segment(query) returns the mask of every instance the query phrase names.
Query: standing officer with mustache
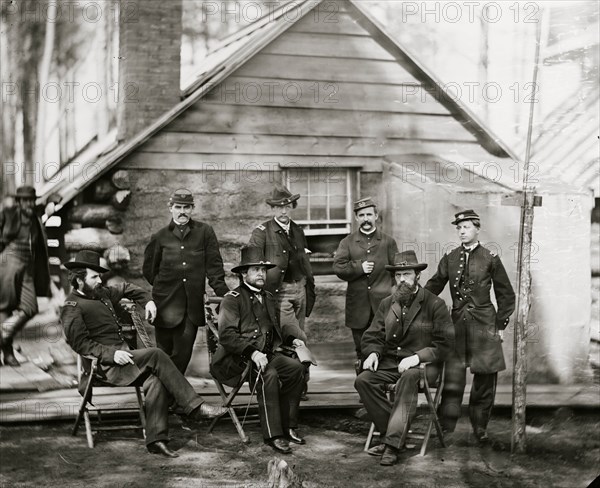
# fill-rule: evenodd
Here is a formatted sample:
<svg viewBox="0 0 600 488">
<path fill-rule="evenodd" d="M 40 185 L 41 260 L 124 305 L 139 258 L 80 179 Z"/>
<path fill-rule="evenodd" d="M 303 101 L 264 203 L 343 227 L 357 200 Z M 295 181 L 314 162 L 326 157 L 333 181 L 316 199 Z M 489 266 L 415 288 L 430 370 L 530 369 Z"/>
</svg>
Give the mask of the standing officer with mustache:
<svg viewBox="0 0 600 488">
<path fill-rule="evenodd" d="M 209 225 L 191 218 L 194 208 L 193 194 L 188 189 L 179 189 L 174 192 L 169 201 L 169 209 L 172 215 L 171 223 L 153 235 L 145 251 L 143 267 L 143 273 L 148 282 L 153 285 L 152 295 L 158 309 L 158 314 L 155 321 L 157 346 L 169 355 L 179 370 L 184 373 L 190 361 L 198 327 L 205 325 L 204 305 L 205 283 L 207 276 L 210 285 L 218 296 L 224 296 L 229 290 L 225 282 L 223 263 L 214 229 Z"/>
<path fill-rule="evenodd" d="M 393 283 L 391 275 L 386 271 L 385 266 L 393 264 L 395 255 L 398 251 L 396 241 L 376 227 L 378 216 L 377 207 L 371 198 L 364 198 L 354 203 L 354 211 L 359 229 L 346 237 L 341 241 L 335 254 L 333 269 L 334 273 L 341 279 L 348 282 L 346 296 L 346 326 L 352 330 L 356 353 L 356 362 L 355 367 L 358 375 L 360 371 L 361 357 L 361 340 L 364 333 L 369 327 L 382 299 L 389 296 Z"/>
</svg>

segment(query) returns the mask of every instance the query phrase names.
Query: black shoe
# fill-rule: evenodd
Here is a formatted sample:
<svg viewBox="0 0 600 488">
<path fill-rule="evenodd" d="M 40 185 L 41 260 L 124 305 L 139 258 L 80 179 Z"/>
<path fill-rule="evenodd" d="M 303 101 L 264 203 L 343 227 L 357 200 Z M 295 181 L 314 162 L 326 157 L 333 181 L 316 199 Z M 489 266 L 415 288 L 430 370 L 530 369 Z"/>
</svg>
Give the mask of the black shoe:
<svg viewBox="0 0 600 488">
<path fill-rule="evenodd" d="M 479 445 L 484 446 L 488 445 L 490 443 L 490 439 L 488 436 L 487 432 L 477 432 L 479 433 L 475 433 L 476 438 Z"/>
<path fill-rule="evenodd" d="M 9 366 L 15 367 L 19 367 L 20 365 L 19 361 L 16 358 L 12 346 L 8 346 L 4 345 L 2 349 L 4 356 L 4 365 Z"/>
<path fill-rule="evenodd" d="M 398 450 L 395 448 L 386 444 L 381 458 L 380 465 L 385 466 L 391 466 L 397 463 L 398 459 Z"/>
<path fill-rule="evenodd" d="M 171 458 L 178 458 L 179 456 L 177 453 L 169 449 L 167 445 L 164 441 L 157 441 L 147 445 L 147 449 L 150 453 L 155 454 L 159 454 Z"/>
<path fill-rule="evenodd" d="M 275 450 L 283 454 L 288 454 L 292 453 L 292 449 L 290 448 L 288 440 L 281 438 L 277 438 L 265 442 Z"/>
<path fill-rule="evenodd" d="M 299 436 L 297 432 L 293 429 L 289 429 L 288 434 L 288 440 L 296 444 L 302 445 L 306 444 L 306 443 L 305 439 Z"/>
<path fill-rule="evenodd" d="M 207 404 L 209 403 L 204 402 L 192 412 L 191 416 L 196 420 L 207 419 L 211 419 L 219 417 L 223 415 L 228 412 L 228 409 L 222 406 Z"/>
</svg>

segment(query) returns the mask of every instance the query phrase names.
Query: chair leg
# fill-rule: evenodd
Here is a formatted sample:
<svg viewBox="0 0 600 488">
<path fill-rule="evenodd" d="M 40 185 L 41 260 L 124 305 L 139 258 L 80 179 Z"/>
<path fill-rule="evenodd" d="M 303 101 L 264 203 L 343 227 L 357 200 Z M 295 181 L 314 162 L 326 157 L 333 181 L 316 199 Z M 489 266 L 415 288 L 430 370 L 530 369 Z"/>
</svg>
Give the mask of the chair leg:
<svg viewBox="0 0 600 488">
<path fill-rule="evenodd" d="M 438 438 L 442 447 L 446 447 L 443 434 L 437 413 L 436 402 L 438 399 L 438 393 L 440 389 L 436 392 L 436 401 L 433 400 L 429 389 L 426 385 L 424 391 L 431 414 L 430 420 L 421 449 L 421 456 L 424 456 L 431 433 L 432 423 L 434 427 L 435 426 Z"/>
<path fill-rule="evenodd" d="M 144 410 L 144 406 L 143 399 L 140 386 L 136 386 L 135 388 L 138 404 L 140 421 L 142 428 L 142 433 L 145 440 L 146 438 L 146 418 Z"/>
<path fill-rule="evenodd" d="M 88 447 L 93 449 L 94 447 L 94 441 L 89 412 L 86 407 L 84 414 L 84 420 L 85 424 L 87 441 Z"/>
<path fill-rule="evenodd" d="M 371 446 L 372 441 L 375 431 L 375 424 L 371 423 L 368 435 L 365 443 L 364 450 L 365 452 L 369 450 Z"/>
<path fill-rule="evenodd" d="M 82 399 L 78 412 L 74 426 L 72 430 L 72 435 L 74 436 L 77 434 L 79 427 L 84 415 L 87 410 L 87 403 L 89 402 L 91 403 L 92 392 L 93 382 L 93 376 L 89 374 L 87 384 L 83 394 Z"/>
<path fill-rule="evenodd" d="M 228 395 L 221 384 L 217 380 L 213 378 L 216 386 L 223 401 L 223 406 L 227 408 L 230 417 L 243 443 L 248 444 L 249 440 L 244 431 L 241 423 L 234 409 L 231 404 L 235 396 L 243 385 L 243 383 L 233 389 Z M 220 417 L 216 417 L 211 423 L 207 433 L 211 433 Z"/>
</svg>

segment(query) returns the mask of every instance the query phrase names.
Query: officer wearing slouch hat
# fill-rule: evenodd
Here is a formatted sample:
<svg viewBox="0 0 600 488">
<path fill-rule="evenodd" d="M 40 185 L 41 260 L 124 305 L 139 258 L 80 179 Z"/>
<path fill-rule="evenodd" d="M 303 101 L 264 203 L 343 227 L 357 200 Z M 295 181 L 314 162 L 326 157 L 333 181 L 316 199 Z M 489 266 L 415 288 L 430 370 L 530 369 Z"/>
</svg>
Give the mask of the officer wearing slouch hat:
<svg viewBox="0 0 600 488">
<path fill-rule="evenodd" d="M 301 362 L 282 353 L 282 346 L 292 346 L 305 349 L 304 341 L 291 333 L 292 329 L 280 327 L 276 299 L 265 287 L 267 271 L 275 268 L 275 264 L 267 260 L 259 247 L 244 247 L 241 253 L 241 263 L 231 271 L 240 275 L 240 286 L 226 294 L 221 304 L 218 321 L 219 331 L 219 345 L 211 361 L 211 374 L 218 380 L 226 384 L 236 385 L 248 361 L 254 362 L 250 380 L 251 389 L 256 390 L 262 431 L 265 442 L 279 452 L 286 454 L 292 452 L 288 443 L 305 444 L 304 439 L 297 435 L 298 411 L 301 394 L 304 384 L 304 367 Z"/>
<path fill-rule="evenodd" d="M 168 203 L 172 218 L 171 222 L 152 236 L 144 252 L 143 275 L 152 286 L 152 296 L 158 308 L 158 314 L 155 322 L 157 346 L 170 355 L 180 372 L 184 373 L 190 361 L 198 328 L 205 325 L 204 305 L 205 283 L 207 277 L 210 285 L 218 296 L 224 296 L 229 290 L 224 279 L 223 263 L 215 233 L 211 226 L 203 222 L 192 219 L 192 214 L 195 206 L 193 195 L 188 189 L 178 189 L 172 195 Z"/>
<path fill-rule="evenodd" d="M 452 318 L 455 325 L 456 349 L 447 361 L 445 385 L 441 401 L 440 412 L 442 427 L 449 432 L 453 432 L 460 414 L 466 379 L 466 368 L 470 367 L 473 378 L 469 403 L 469 416 L 475 436 L 481 442 L 488 441 L 487 428 L 493 407 L 498 373 L 506 368 L 502 348 L 502 335 L 515 308 L 515 294 L 502 262 L 497 254 L 484 247 L 478 240 L 480 229 L 480 217 L 473 209 L 456 213 L 452 223 L 456 228 L 461 245 L 441 258 L 436 274 L 425 285 L 426 289 L 436 294 L 440 294 L 448 282 L 452 299 Z M 496 299 L 497 311 L 492 303 L 490 297 L 492 285 Z"/>
<path fill-rule="evenodd" d="M 127 386 L 143 382 L 145 395 L 146 425 L 146 444 L 149 452 L 173 458 L 179 455 L 168 447 L 168 408 L 170 397 L 174 398 L 187 414 L 195 418 L 212 418 L 225 414 L 226 408 L 206 404 L 165 353 L 157 348 L 131 349 L 124 337 L 115 308 L 122 298 L 130 298 L 145 307 L 147 319 L 152 323 L 156 317 L 156 307 L 148 292 L 132 284 L 124 283 L 114 286 L 103 287 L 100 275 L 109 271 L 100 265 L 99 253 L 84 250 L 78 253 L 75 260 L 65 264 L 73 290 L 67 297 L 60 316 L 67 342 L 75 352 L 83 356 L 92 356 L 98 359 L 101 374 L 114 386 Z"/>
</svg>

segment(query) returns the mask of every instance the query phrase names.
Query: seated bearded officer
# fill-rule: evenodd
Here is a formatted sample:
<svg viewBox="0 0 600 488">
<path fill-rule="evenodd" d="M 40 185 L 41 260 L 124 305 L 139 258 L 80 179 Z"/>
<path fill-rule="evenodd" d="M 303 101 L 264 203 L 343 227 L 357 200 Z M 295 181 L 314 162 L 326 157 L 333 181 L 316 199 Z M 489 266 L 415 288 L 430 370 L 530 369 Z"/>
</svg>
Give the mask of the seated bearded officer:
<svg viewBox="0 0 600 488">
<path fill-rule="evenodd" d="M 250 387 L 256 391 L 262 431 L 265 442 L 281 453 L 291 453 L 289 442 L 304 444 L 304 440 L 296 432 L 298 418 L 298 408 L 303 387 L 305 369 L 297 359 L 292 359 L 279 351 L 282 344 L 304 347 L 303 341 L 291 335 L 283 333 L 279 323 L 276 302 L 272 294 L 264 290 L 267 270 L 275 266 L 264 259 L 262 249 L 255 247 L 244 247 L 241 252 L 241 263 L 231 271 L 241 276 L 241 286 L 226 294 L 221 304 L 218 322 L 220 344 L 212 359 L 211 372 L 216 379 L 226 384 L 234 385 L 238 382 L 248 360 L 254 363 L 250 379 Z"/>
<path fill-rule="evenodd" d="M 146 442 L 148 451 L 170 457 L 179 456 L 168 448 L 168 406 L 171 395 L 184 409 L 186 413 L 194 418 L 212 418 L 224 414 L 227 409 L 207 404 L 194 390 L 166 353 L 157 348 L 137 349 L 131 350 L 123 338 L 114 307 L 124 297 L 135 301 L 146 308 L 146 317 L 151 323 L 156 316 L 156 306 L 150 299 L 150 294 L 135 285 L 124 283 L 115 286 L 103 287 L 100 274 L 109 271 L 99 265 L 100 255 L 92 251 L 82 251 L 77 254 L 76 260 L 65 264 L 73 290 L 67 298 L 60 317 L 68 343 L 79 355 L 88 355 L 98 358 L 102 372 L 108 382 L 116 386 L 127 386 L 143 382 L 147 422 L 146 429 Z"/>
<path fill-rule="evenodd" d="M 395 254 L 394 265 L 386 265 L 386 270 L 393 272 L 396 288 L 392 295 L 382 300 L 371 325 L 362 338 L 361 348 L 364 356 L 363 370 L 355 381 L 355 386 L 369 415 L 384 439 L 384 446 L 377 451 L 382 454 L 381 465 L 391 465 L 397 463 L 397 453 L 406 440 L 402 438 L 406 423 L 415 416 L 420 372 L 416 367 L 422 362 L 433 362 L 426 369 L 428 380 L 434 382 L 440 372 L 438 362 L 443 362 L 454 343 L 454 328 L 445 302 L 419 285 L 420 272 L 428 266 L 424 263 L 418 263 L 414 250 Z M 382 389 L 382 385 L 396 383 L 395 400 L 392 406 Z"/>
</svg>

